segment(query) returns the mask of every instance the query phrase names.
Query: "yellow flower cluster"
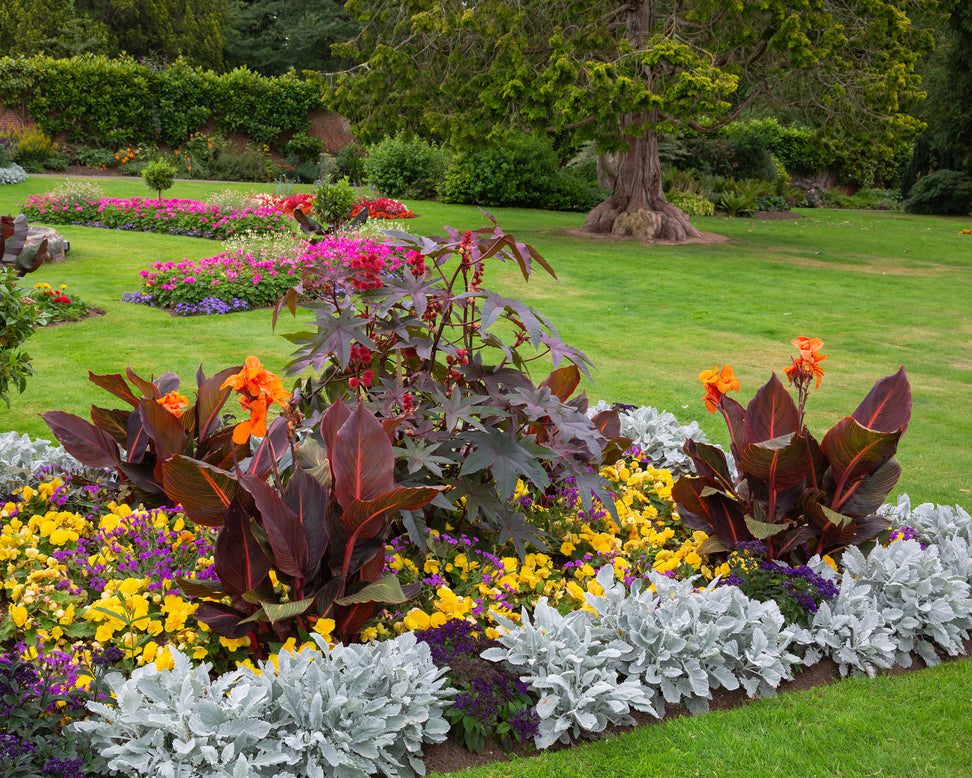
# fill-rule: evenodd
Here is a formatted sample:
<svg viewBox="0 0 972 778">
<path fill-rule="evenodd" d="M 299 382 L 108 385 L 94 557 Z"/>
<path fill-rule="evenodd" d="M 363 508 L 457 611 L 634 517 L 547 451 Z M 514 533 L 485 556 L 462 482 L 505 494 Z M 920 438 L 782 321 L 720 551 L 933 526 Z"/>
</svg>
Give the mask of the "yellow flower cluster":
<svg viewBox="0 0 972 778">
<path fill-rule="evenodd" d="M 164 538 L 166 544 L 149 555 L 153 560 L 162 554 L 180 557 L 179 562 L 201 570 L 212 560 L 201 558 L 191 544 L 197 539 L 180 513 L 134 510 L 125 504 L 108 503 L 102 515 L 93 519 L 59 508 L 51 499 L 64 484 L 58 478 L 35 487 L 24 486 L 13 495 L 17 500 L 0 505 L 0 564 L 4 569 L 3 592 L 9 617 L 0 626 L 0 640 L 22 642 L 31 647 L 42 645 L 45 650 L 71 651 L 78 655 L 111 645 L 121 649 L 133 666 L 153 662 L 160 667 L 171 666 L 170 645 L 200 660 L 227 648 L 213 634 L 199 628 L 192 616 L 197 606 L 182 597 L 172 580 L 154 580 L 141 573 L 131 573 L 140 552 L 131 538 L 143 539 L 151 527 L 155 539 Z"/>
<path fill-rule="evenodd" d="M 706 580 L 728 572 L 727 564 L 712 570 L 697 551 L 708 535 L 689 531 L 679 520 L 671 493 L 673 482 L 671 473 L 631 459 L 601 470 L 616 497 L 617 523 L 605 510 L 591 515 L 581 510 L 574 495 L 564 494 L 554 507 L 528 506 L 531 520 L 558 542 L 550 554 L 530 553 L 521 561 L 511 554 L 499 557 L 483 552 L 473 543 L 442 542 L 435 532 L 426 558 L 415 560 L 391 546 L 386 547 L 390 567 L 413 580 L 437 581 L 434 598 L 427 591 L 420 605 L 386 620 L 391 632 L 422 630 L 439 626 L 456 617 L 480 623 L 489 637 L 497 635 L 492 611 L 516 620 L 523 605 L 531 606 L 541 595 L 565 611 L 586 606 L 585 593 L 602 593 L 594 577 L 603 565 L 612 564 L 616 580 L 628 583 L 647 574 L 648 570 L 681 576 L 700 575 Z M 527 488 L 520 483 L 513 499 L 522 505 L 529 502 Z"/>
</svg>

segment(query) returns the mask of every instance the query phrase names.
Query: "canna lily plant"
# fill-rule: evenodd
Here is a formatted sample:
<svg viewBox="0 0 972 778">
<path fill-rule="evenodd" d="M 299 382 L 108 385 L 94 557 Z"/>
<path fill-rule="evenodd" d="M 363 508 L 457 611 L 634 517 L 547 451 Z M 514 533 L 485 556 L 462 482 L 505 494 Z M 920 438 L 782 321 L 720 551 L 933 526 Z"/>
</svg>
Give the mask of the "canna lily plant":
<svg viewBox="0 0 972 778">
<path fill-rule="evenodd" d="M 729 366 L 700 374 L 707 391 L 704 399 L 709 410 L 722 412 L 729 429 L 732 453 L 739 474 L 732 474 L 722 449 L 687 439 L 683 449 L 695 463 L 696 475 L 678 479 L 672 492 L 685 525 L 711 535 L 699 550 L 704 554 L 733 551 L 742 541 L 762 540 L 767 548 L 767 558 L 804 561 L 814 554 L 822 555 L 871 540 L 891 526 L 889 520 L 876 512 L 900 477 L 900 465 L 895 457 L 898 441 L 909 423 L 912 404 L 910 386 L 904 368 L 878 381 L 855 411 L 830 429 L 819 443 L 804 424 L 804 409 L 812 381 L 818 386 L 823 375 L 820 339 L 799 337 L 793 341 L 800 354 L 784 372 L 798 392 L 796 403 L 775 373 L 745 407 L 725 394 L 740 387 Z"/>
<path fill-rule="evenodd" d="M 218 634 L 232 639 L 247 636 L 258 657 L 262 655 L 261 645 L 309 635 L 323 618 L 333 620 L 332 636 L 347 643 L 357 639 L 364 624 L 384 605 L 403 602 L 417 593 L 420 583 L 402 587 L 395 574 L 385 571 L 385 540 L 388 528 L 402 510 L 419 510 L 441 491 L 442 487 L 400 487 L 395 485 L 395 457 L 389 435 L 377 418 L 360 403 L 353 410 L 340 400 L 330 406 L 310 435 L 297 445 L 291 436 L 289 451 L 273 448 L 274 479 L 237 470 L 234 487 L 219 496 L 225 506 L 215 547 L 214 564 L 219 581 L 178 580 L 184 594 L 205 599 L 196 610 L 195 617 Z M 190 514 L 211 511 L 213 493 L 194 488 L 208 473 L 205 463 L 184 459 L 187 468 L 197 468 L 197 475 L 169 492 Z M 297 423 L 292 405 L 271 425 Z M 277 467 L 287 460 L 292 464 L 285 474 Z M 246 381 L 233 381 L 246 393 Z"/>
</svg>

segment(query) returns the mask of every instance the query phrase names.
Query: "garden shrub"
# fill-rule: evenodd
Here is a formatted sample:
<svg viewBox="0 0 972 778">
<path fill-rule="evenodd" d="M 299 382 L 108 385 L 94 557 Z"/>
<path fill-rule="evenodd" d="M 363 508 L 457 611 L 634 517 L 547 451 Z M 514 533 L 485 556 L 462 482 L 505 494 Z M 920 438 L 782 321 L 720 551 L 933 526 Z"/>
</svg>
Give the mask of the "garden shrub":
<svg viewBox="0 0 972 778">
<path fill-rule="evenodd" d="M 15 387 L 21 394 L 26 388 L 27 380 L 34 372 L 30 364 L 31 358 L 23 348 L 28 338 L 33 335 L 35 328 L 38 324 L 40 314 L 36 306 L 28 302 L 24 302 L 22 290 L 18 287 L 16 271 L 12 267 L 0 266 L 0 398 L 10 407 L 10 394 Z"/>
<path fill-rule="evenodd" d="M 667 200 L 688 216 L 712 216 L 715 211 L 715 205 L 703 195 L 674 190 L 666 195 Z"/>
<path fill-rule="evenodd" d="M 0 167 L 0 185 L 15 184 L 22 183 L 27 180 L 27 173 L 21 166 L 15 163 L 11 163 L 5 167 Z"/>
<path fill-rule="evenodd" d="M 596 184 L 596 175 L 593 184 L 588 176 L 581 170 L 573 167 L 564 167 L 556 172 L 551 191 L 543 201 L 542 207 L 549 210 L 580 212 L 588 212 L 605 199 L 605 193 L 599 190 Z"/>
<path fill-rule="evenodd" d="M 350 143 L 341 148 L 335 155 L 336 173 L 341 176 L 347 177 L 353 186 L 357 186 L 363 183 L 365 179 L 365 151 L 358 143 Z"/>
<path fill-rule="evenodd" d="M 346 176 L 335 183 L 320 182 L 315 190 L 313 209 L 315 215 L 331 225 L 336 225 L 350 218 L 357 195 Z"/>
<path fill-rule="evenodd" d="M 86 54 L 66 59 L 55 59 L 43 55 L 27 58 L 0 57 L 0 105 L 23 105 L 44 133 L 52 137 L 66 131 L 70 143 L 90 143 L 110 148 L 134 144 L 159 145 L 180 148 L 192 134 L 212 119 L 217 132 L 227 136 L 242 132 L 255 144 L 273 144 L 282 133 L 304 131 L 308 112 L 324 108 L 319 87 L 305 81 L 294 73 L 268 78 L 242 68 L 220 74 L 192 66 L 180 59 L 162 68 L 140 64 L 126 55 L 113 59 L 100 55 Z"/>
<path fill-rule="evenodd" d="M 148 187 L 157 193 L 160 203 L 162 198 L 162 192 L 167 189 L 171 188 L 174 180 L 176 169 L 162 158 L 149 162 L 143 169 L 141 174 Z"/>
<path fill-rule="evenodd" d="M 440 192 L 442 201 L 483 205 L 538 208 L 545 207 L 554 198 L 558 172 L 558 159 L 552 146 L 547 140 L 524 135 L 505 139 L 492 141 L 481 150 L 456 153 L 450 161 Z"/>
<path fill-rule="evenodd" d="M 947 170 L 939 170 L 922 177 L 911 187 L 905 206 L 905 212 L 919 214 L 964 215 L 972 214 L 972 176 L 959 171 Z"/>
<path fill-rule="evenodd" d="M 383 195 L 394 198 L 421 199 L 432 199 L 435 195 L 445 170 L 445 155 L 442 149 L 416 137 L 408 137 L 400 133 L 395 136 L 387 138 L 369 148 L 363 164 L 364 173 L 369 185 Z"/>
<path fill-rule="evenodd" d="M 42 129 L 28 128 L 14 134 L 15 144 L 14 160 L 29 173 L 43 173 L 45 169 L 62 170 L 67 170 L 67 159 L 59 152 L 59 147 Z"/>
</svg>

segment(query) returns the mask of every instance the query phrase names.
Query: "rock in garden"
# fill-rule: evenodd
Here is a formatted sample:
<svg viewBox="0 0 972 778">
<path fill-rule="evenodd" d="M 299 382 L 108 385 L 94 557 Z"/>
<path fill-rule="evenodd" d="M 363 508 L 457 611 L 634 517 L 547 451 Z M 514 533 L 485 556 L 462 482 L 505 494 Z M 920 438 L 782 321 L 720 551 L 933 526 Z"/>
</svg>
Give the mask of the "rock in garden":
<svg viewBox="0 0 972 778">
<path fill-rule="evenodd" d="M 26 241 L 26 246 L 31 246 L 35 245 L 46 238 L 48 242 L 47 249 L 49 257 L 47 262 L 52 263 L 57 263 L 65 261 L 67 252 L 70 250 L 70 242 L 63 238 L 57 231 L 49 227 L 31 225 L 28 230 L 28 235 Z"/>
<path fill-rule="evenodd" d="M 625 212 L 618 215 L 613 223 L 612 234 L 619 236 L 625 236 L 630 235 L 647 242 L 653 241 L 661 226 L 661 216 L 658 212 L 640 209 L 633 212 Z"/>
</svg>

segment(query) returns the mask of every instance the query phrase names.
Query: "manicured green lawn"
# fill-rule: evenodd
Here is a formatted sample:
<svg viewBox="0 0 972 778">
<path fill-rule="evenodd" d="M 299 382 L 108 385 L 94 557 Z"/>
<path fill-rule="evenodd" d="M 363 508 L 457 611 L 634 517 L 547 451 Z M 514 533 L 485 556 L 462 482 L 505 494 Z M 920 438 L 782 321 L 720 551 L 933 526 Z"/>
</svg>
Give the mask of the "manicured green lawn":
<svg viewBox="0 0 972 778">
<path fill-rule="evenodd" d="M 559 283 L 539 272 L 526 284 L 512 267 L 489 267 L 485 282 L 505 294 L 523 297 L 553 321 L 566 342 L 585 351 L 595 364 L 592 398 L 650 405 L 673 412 L 685 423 L 696 418 L 713 440 L 727 443 L 723 421 L 703 409 L 699 371 L 731 362 L 742 383 L 739 399 L 745 403 L 774 370 L 780 373 L 795 352 L 788 341 L 799 335 L 818 336 L 825 342 L 824 382 L 811 396 L 807 421 L 818 436 L 861 401 L 875 380 L 906 366 L 915 397 L 912 421 L 898 451 L 904 472 L 895 493 L 907 492 L 913 500 L 972 506 L 972 413 L 966 411 L 972 368 L 968 345 L 972 329 L 972 236 L 957 233 L 969 224 L 957 219 L 846 211 L 803 210 L 795 220 L 696 219 L 702 229 L 728 237 L 728 242 L 710 245 L 646 246 L 634 241 L 584 237 L 568 231 L 581 226 L 583 215 L 497 208 L 493 214 L 505 230 L 536 246 L 558 272 Z M 40 331 L 29 341 L 37 372 L 24 395 L 14 396 L 12 410 L 0 410 L 0 428 L 47 435 L 40 413 L 54 408 L 84 414 L 90 402 L 106 400 L 87 380 L 87 372 L 123 372 L 127 365 L 144 374 L 174 371 L 188 381 L 200 362 L 209 374 L 255 353 L 274 371 L 285 364 L 290 344 L 272 330 L 268 310 L 202 318 L 173 318 L 166 313 L 120 302 L 122 293 L 139 288 L 138 272 L 157 259 L 199 258 L 217 253 L 220 244 L 196 239 L 65 226 L 60 229 L 72 244 L 69 262 L 37 271 L 29 280 L 61 284 L 108 313 L 103 317 Z M 408 204 L 421 217 L 408 222 L 412 231 L 438 234 L 443 225 L 474 229 L 487 221 L 478 208 L 414 201 Z M 25 184 L 0 187 L 0 212 L 11 213 L 31 193 L 46 192 L 64 179 L 32 176 Z M 275 190 L 275 186 L 178 181 L 167 196 L 199 199 L 226 188 Z M 149 195 L 141 179 L 100 180 L 108 195 Z M 298 329 L 299 323 L 285 315 L 277 331 Z"/>
</svg>

